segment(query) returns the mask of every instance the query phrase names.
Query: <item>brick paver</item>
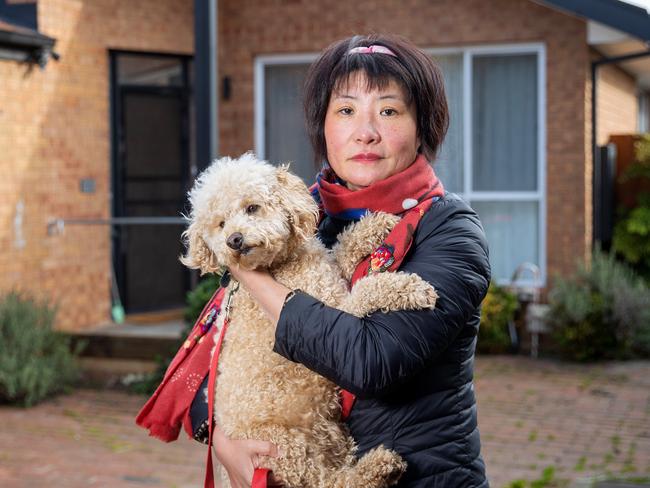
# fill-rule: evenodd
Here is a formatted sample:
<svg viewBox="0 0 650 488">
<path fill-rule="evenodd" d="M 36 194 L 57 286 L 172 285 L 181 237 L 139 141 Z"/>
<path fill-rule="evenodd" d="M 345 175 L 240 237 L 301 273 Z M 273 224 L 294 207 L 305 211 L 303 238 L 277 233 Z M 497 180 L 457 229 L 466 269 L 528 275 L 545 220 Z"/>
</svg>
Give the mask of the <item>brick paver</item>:
<svg viewBox="0 0 650 488">
<path fill-rule="evenodd" d="M 521 357 L 479 357 L 476 366 L 476 390 L 479 403 L 479 424 L 483 441 L 483 452 L 493 488 L 501 488 L 516 479 L 537 480 L 545 467 L 554 466 L 558 480 L 565 480 L 565 486 L 580 479 L 607 473 L 650 477 L 650 362 L 611 363 L 592 366 L 575 365 L 545 360 L 535 361 Z M 129 487 L 140 486 L 201 487 L 205 451 L 203 446 L 184 437 L 174 443 L 166 444 L 146 436 L 145 431 L 135 426 L 132 420 L 145 398 L 114 391 L 77 390 L 73 394 L 56 398 L 30 409 L 0 407 L 0 484 L 3 488 L 34 487 Z"/>
<path fill-rule="evenodd" d="M 579 480 L 600 475 L 635 476 L 650 479 L 650 362 L 611 363 L 595 365 L 578 365 L 546 360 L 536 361 L 521 357 L 482 357 L 477 359 L 475 374 L 480 428 L 482 437 L 483 452 L 492 486 L 498 488 L 516 479 L 539 480 L 544 468 L 551 466 L 555 468 L 556 478 L 574 483 Z"/>
</svg>

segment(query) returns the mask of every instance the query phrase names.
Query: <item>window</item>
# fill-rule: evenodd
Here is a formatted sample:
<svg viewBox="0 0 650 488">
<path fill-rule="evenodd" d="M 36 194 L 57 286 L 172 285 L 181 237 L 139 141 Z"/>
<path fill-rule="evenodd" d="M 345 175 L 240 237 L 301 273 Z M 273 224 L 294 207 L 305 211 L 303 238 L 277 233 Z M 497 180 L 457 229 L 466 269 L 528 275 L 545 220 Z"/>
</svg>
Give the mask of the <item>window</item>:
<svg viewBox="0 0 650 488">
<path fill-rule="evenodd" d="M 276 164 L 289 162 L 292 171 L 301 176 L 309 186 L 313 183 L 318 170 L 315 164 L 310 142 L 307 135 L 303 113 L 301 93 L 303 82 L 308 68 L 315 56 L 276 56 L 260 58 L 256 61 L 256 98 L 255 102 L 256 112 L 256 144 L 255 151 L 258 156 Z"/>
<path fill-rule="evenodd" d="M 489 241 L 493 280 L 508 282 L 519 264 L 528 261 L 540 266 L 543 284 L 546 279 L 545 204 L 545 52 L 542 44 L 487 46 L 428 51 L 443 70 L 451 118 L 450 128 L 435 165 L 436 170 L 447 190 L 458 193 L 469 202 L 479 214 Z M 256 150 L 259 156 L 275 161 L 297 161 L 293 167 L 308 183 L 312 182 L 316 171 L 312 164 L 313 156 L 305 131 L 300 96 L 300 89 L 307 68 L 316 55 L 260 57 L 256 62 Z"/>
<path fill-rule="evenodd" d="M 545 166 L 544 109 L 544 48 L 540 45 L 500 46 L 429 52 L 443 70 L 450 111 L 450 128 L 435 167 L 446 188 L 463 196 L 479 214 L 489 241 L 493 279 L 503 283 L 509 281 L 518 265 L 527 261 L 539 266 L 545 283 L 545 192 L 544 170 Z"/>
</svg>

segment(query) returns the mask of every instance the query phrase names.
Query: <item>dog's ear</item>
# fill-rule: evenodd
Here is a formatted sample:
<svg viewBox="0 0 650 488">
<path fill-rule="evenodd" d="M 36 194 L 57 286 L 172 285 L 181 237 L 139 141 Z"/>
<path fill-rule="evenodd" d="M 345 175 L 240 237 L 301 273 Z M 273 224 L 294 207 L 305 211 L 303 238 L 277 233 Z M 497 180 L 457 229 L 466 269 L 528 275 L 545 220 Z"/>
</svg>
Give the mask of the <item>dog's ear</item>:
<svg viewBox="0 0 650 488">
<path fill-rule="evenodd" d="M 186 255 L 179 256 L 179 260 L 183 264 L 191 269 L 199 269 L 201 276 L 207 273 L 214 272 L 218 272 L 220 269 L 217 262 L 216 257 L 207 245 L 200 234 L 197 222 L 193 221 L 181 235 L 182 239 L 187 249 Z"/>
<path fill-rule="evenodd" d="M 279 198 L 289 216 L 289 219 L 296 235 L 302 239 L 307 239 L 313 236 L 315 231 L 319 216 L 318 207 L 301 178 L 289 172 L 287 165 L 282 165 L 276 168 L 276 174 L 278 185 Z"/>
</svg>

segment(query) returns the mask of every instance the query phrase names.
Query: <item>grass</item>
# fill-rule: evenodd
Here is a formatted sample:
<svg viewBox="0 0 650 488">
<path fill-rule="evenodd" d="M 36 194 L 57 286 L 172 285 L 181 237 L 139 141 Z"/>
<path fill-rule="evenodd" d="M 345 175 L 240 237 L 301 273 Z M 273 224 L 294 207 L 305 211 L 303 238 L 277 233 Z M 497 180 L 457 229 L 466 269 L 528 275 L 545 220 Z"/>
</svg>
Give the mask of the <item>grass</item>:
<svg viewBox="0 0 650 488">
<path fill-rule="evenodd" d="M 569 481 L 567 480 L 556 478 L 556 470 L 555 466 L 547 466 L 542 472 L 539 478 L 529 481 L 521 479 L 515 480 L 504 486 L 504 488 L 564 488 L 568 486 Z"/>
</svg>

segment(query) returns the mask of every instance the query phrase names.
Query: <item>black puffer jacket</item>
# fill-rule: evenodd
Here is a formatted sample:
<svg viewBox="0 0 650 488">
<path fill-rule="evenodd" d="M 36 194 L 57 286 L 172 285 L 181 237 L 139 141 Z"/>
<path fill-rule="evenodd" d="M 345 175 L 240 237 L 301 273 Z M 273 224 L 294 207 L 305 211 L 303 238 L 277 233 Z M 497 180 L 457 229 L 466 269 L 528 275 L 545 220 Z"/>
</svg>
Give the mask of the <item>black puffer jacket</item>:
<svg viewBox="0 0 650 488">
<path fill-rule="evenodd" d="M 449 193 L 434 203 L 417 228 L 414 243 L 400 270 L 416 273 L 434 286 L 439 295 L 435 309 L 384 313 L 378 312 L 361 319 L 326 306 L 309 295 L 298 293 L 284 306 L 277 328 L 274 350 L 290 360 L 301 363 L 356 395 L 357 399 L 347 423 L 359 447 L 359 456 L 380 444 L 399 452 L 408 463 L 407 471 L 398 484 L 399 488 L 459 488 L 488 487 L 481 453 L 473 381 L 473 361 L 480 316 L 480 304 L 487 291 L 490 275 L 487 245 L 483 230 L 475 212 L 456 195 Z M 324 241 L 340 230 L 340 223 L 325 219 L 320 230 Z"/>
</svg>

